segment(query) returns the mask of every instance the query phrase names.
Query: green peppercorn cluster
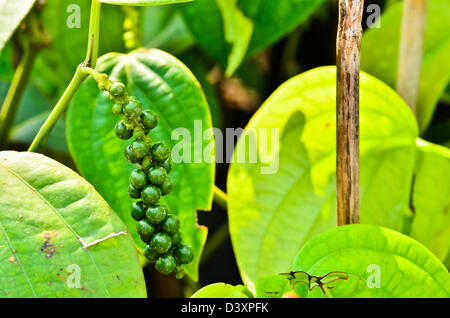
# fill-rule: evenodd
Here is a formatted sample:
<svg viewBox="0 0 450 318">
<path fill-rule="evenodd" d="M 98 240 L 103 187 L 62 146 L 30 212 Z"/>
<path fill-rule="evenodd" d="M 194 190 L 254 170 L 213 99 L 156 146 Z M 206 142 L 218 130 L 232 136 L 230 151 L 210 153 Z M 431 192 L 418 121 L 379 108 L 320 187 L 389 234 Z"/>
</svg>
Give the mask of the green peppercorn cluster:
<svg viewBox="0 0 450 318">
<path fill-rule="evenodd" d="M 184 274 L 179 265 L 190 263 L 194 257 L 193 249 L 189 245 L 182 243 L 180 228 L 180 221 L 176 215 L 171 214 L 168 207 L 159 203 L 161 197 L 169 194 L 172 189 L 172 182 L 168 175 L 172 169 L 171 149 L 165 142 L 158 142 L 152 145 L 151 141 L 148 136 L 149 132 L 158 125 L 158 115 L 151 110 L 143 110 L 142 104 L 133 96 L 128 96 L 124 83 L 116 82 L 111 85 L 109 91 L 111 98 L 114 102 L 112 109 L 115 115 L 123 115 L 123 119 L 118 122 L 115 127 L 115 135 L 122 140 L 134 139 L 125 150 L 125 156 L 129 162 L 137 164 L 140 166 L 131 172 L 128 192 L 130 197 L 138 200 L 132 204 L 131 215 L 137 222 L 137 231 L 141 239 L 147 244 L 143 251 L 146 258 L 155 264 L 155 269 L 164 274 L 176 272 L 176 278 L 182 278 Z"/>
</svg>

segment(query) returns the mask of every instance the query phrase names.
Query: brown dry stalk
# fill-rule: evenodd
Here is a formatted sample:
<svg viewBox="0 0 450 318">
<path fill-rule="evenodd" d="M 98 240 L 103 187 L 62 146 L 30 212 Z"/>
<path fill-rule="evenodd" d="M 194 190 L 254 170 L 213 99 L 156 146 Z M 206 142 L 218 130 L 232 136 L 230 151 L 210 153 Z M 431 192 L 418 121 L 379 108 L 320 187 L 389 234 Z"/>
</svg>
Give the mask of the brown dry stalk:
<svg viewBox="0 0 450 318">
<path fill-rule="evenodd" d="M 359 162 L 359 84 L 360 62 L 360 48 L 362 33 L 362 19 L 364 0 L 339 0 L 339 18 L 337 42 L 337 222 L 338 226 L 348 224 L 359 223 L 360 217 Z"/>
</svg>

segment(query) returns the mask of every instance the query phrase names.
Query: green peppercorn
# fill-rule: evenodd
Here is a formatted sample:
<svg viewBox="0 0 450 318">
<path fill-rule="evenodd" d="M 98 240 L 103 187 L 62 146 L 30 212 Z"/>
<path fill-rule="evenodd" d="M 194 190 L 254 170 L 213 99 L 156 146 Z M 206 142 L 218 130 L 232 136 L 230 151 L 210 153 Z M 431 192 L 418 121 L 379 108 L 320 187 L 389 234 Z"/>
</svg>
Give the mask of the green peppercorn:
<svg viewBox="0 0 450 318">
<path fill-rule="evenodd" d="M 133 131 L 127 128 L 127 127 L 123 121 L 122 120 L 118 122 L 115 127 L 115 133 L 118 138 L 123 140 L 127 140 L 131 138 L 133 134 Z"/>
<path fill-rule="evenodd" d="M 159 121 L 156 113 L 150 110 L 145 110 L 141 115 L 141 121 L 145 129 L 149 131 L 153 129 L 157 126 Z"/>
<path fill-rule="evenodd" d="M 132 153 L 134 157 L 141 159 L 146 156 L 149 152 L 149 146 L 145 141 L 137 140 L 135 141 L 133 141 L 130 146 L 131 148 Z"/>
<path fill-rule="evenodd" d="M 133 133 L 134 138 L 138 140 L 140 140 L 144 139 L 146 135 L 145 131 L 141 128 L 139 127 L 135 127 Z"/>
<path fill-rule="evenodd" d="M 134 153 L 132 149 L 131 145 L 130 145 L 126 147 L 125 152 L 125 156 L 129 162 L 134 163 L 138 163 L 140 160 L 140 158 L 137 158 Z"/>
<path fill-rule="evenodd" d="M 120 82 L 116 82 L 112 84 L 110 88 L 110 95 L 114 97 L 115 98 L 121 98 L 125 96 L 126 94 L 126 88 L 124 84 Z"/>
<path fill-rule="evenodd" d="M 167 176 L 167 173 L 165 169 L 161 167 L 152 167 L 148 173 L 148 177 L 151 184 L 157 185 L 159 186 L 163 184 Z"/>
<path fill-rule="evenodd" d="M 177 272 L 176 270 L 175 277 L 178 281 L 179 280 L 183 279 L 185 275 L 185 274 L 184 270 L 178 270 Z"/>
<path fill-rule="evenodd" d="M 189 244 L 180 244 L 174 249 L 173 253 L 175 257 L 180 264 L 188 264 L 193 261 L 194 256 L 194 252 L 191 246 L 187 245 Z"/>
<path fill-rule="evenodd" d="M 169 209 L 166 206 L 162 205 L 158 205 L 153 207 L 149 207 L 146 212 L 146 216 L 148 221 L 153 224 L 155 225 L 159 224 L 165 220 L 168 213 L 169 213 Z"/>
<path fill-rule="evenodd" d="M 162 185 L 160 186 L 161 194 L 162 195 L 164 196 L 169 194 L 172 190 L 172 182 L 170 178 L 168 176 L 164 181 Z"/>
<path fill-rule="evenodd" d="M 156 262 L 155 265 L 156 270 L 161 273 L 167 275 L 171 273 L 175 270 L 176 266 L 176 262 L 173 256 L 169 255 L 166 255 L 159 257 Z"/>
<path fill-rule="evenodd" d="M 161 225 L 161 230 L 171 235 L 175 234 L 179 229 L 180 227 L 180 222 L 177 216 L 173 215 L 168 215 Z"/>
<path fill-rule="evenodd" d="M 148 154 L 147 156 L 142 159 L 141 164 L 141 169 L 147 172 L 148 172 L 151 167 L 152 163 L 152 161 Z"/>
<path fill-rule="evenodd" d="M 161 194 L 160 189 L 154 186 L 150 185 L 143 189 L 141 193 L 143 201 L 146 206 L 152 206 L 156 204 L 160 199 Z"/>
<path fill-rule="evenodd" d="M 128 193 L 131 198 L 135 199 L 139 199 L 141 196 L 141 194 L 139 190 L 135 188 L 130 184 L 128 189 Z"/>
<path fill-rule="evenodd" d="M 139 202 L 133 202 L 132 204 L 131 211 L 131 217 L 137 221 L 143 220 L 146 216 L 146 212 L 144 209 L 143 202 L 141 201 L 137 201 Z"/>
<path fill-rule="evenodd" d="M 164 168 L 168 174 L 169 173 L 172 171 L 173 166 L 173 162 L 171 158 L 168 158 L 167 160 L 163 162 L 160 166 Z"/>
<path fill-rule="evenodd" d="M 146 219 L 139 221 L 136 228 L 137 229 L 137 233 L 139 234 L 142 241 L 146 242 L 150 242 L 150 240 L 152 240 L 153 233 L 154 235 L 156 231 L 156 228 L 149 222 Z"/>
<path fill-rule="evenodd" d="M 128 103 L 124 106 L 123 111 L 126 117 L 130 118 L 131 119 L 135 119 L 139 118 L 142 113 L 143 112 L 141 103 L 134 97 L 130 97 Z"/>
<path fill-rule="evenodd" d="M 168 252 L 172 245 L 171 239 L 169 235 L 161 232 L 156 234 L 151 238 L 150 245 L 150 247 L 155 251 L 161 254 Z M 150 224 L 148 221 L 147 222 Z"/>
<path fill-rule="evenodd" d="M 121 104 L 115 103 L 112 108 L 113 113 L 117 115 L 119 115 L 123 113 L 123 106 Z"/>
<path fill-rule="evenodd" d="M 152 159 L 159 163 L 162 163 L 168 159 L 170 155 L 170 149 L 168 145 L 166 143 L 162 142 L 157 142 L 159 143 L 154 144 L 152 148 Z"/>
<path fill-rule="evenodd" d="M 140 190 L 144 188 L 148 183 L 148 180 L 147 175 L 144 171 L 139 169 L 136 169 L 131 172 L 129 182 L 130 180 L 130 184 L 136 189 Z"/>
<path fill-rule="evenodd" d="M 175 246 L 176 246 L 182 242 L 182 235 L 180 231 L 178 231 L 174 234 L 173 234 L 171 238 L 172 238 L 172 245 Z"/>
<path fill-rule="evenodd" d="M 153 261 L 153 262 L 157 260 L 160 255 L 160 254 L 155 251 L 148 245 L 147 244 L 143 250 L 144 255 L 148 260 Z"/>
</svg>

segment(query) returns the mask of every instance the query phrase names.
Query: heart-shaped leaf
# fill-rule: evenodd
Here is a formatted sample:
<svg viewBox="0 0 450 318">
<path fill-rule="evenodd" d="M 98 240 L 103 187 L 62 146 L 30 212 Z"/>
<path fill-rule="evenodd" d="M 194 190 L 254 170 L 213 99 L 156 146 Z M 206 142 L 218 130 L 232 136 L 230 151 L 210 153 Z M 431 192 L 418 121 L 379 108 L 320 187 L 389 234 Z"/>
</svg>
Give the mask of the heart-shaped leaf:
<svg viewBox="0 0 450 318">
<path fill-rule="evenodd" d="M 237 68 L 244 58 L 261 50 L 275 42 L 307 18 L 325 2 L 324 0 L 285 0 L 281 1 L 265 0 L 237 0 L 237 6 L 233 6 L 233 1 L 213 0 L 197 0 L 191 3 L 183 5 L 182 9 L 186 22 L 200 45 L 210 56 L 223 65 L 231 61 L 232 63 L 228 65 L 230 73 Z M 237 34 L 235 30 L 240 28 L 241 33 Z M 251 34 L 250 42 L 245 38 Z M 236 53 L 232 56 L 233 49 Z"/>
<path fill-rule="evenodd" d="M 138 50 L 127 55 L 110 54 L 99 60 L 98 71 L 110 74 L 113 80 L 126 83 L 129 93 L 135 95 L 142 103 L 145 109 L 151 109 L 159 115 L 160 122 L 157 128 L 150 135 L 153 141 L 166 141 L 172 147 L 180 141 L 185 145 L 185 151 L 190 151 L 194 159 L 187 162 L 176 163 L 170 175 L 174 186 L 171 194 L 163 198 L 162 202 L 168 205 L 172 212 L 178 215 L 182 224 L 181 229 L 184 240 L 194 248 L 196 256 L 193 262 L 186 267 L 190 276 L 197 280 L 197 269 L 207 232 L 206 228 L 197 226 L 196 210 L 210 209 L 212 202 L 212 191 L 214 177 L 213 138 L 207 131 L 212 126 L 211 117 L 205 97 L 196 79 L 182 63 L 172 56 L 159 50 Z M 126 142 L 119 140 L 114 133 L 114 127 L 119 118 L 111 112 L 112 103 L 107 93 L 99 92 L 96 82 L 92 79 L 88 79 L 73 98 L 68 115 L 68 133 L 69 147 L 81 174 L 93 184 L 100 193 L 127 224 L 140 247 L 144 246 L 135 230 L 136 223 L 130 215 L 130 207 L 132 202 L 127 193 L 130 172 L 137 167 L 125 161 L 124 152 Z"/>
<path fill-rule="evenodd" d="M 417 117 L 421 131 L 425 131 L 433 116 L 435 108 L 450 79 L 450 64 L 448 60 L 450 53 L 450 0 L 429 0 L 428 5 L 426 30 L 424 46 L 424 56 L 420 84 L 417 111 Z M 362 41 L 361 68 L 382 80 L 392 87 L 396 86 L 397 71 L 403 2 L 398 2 L 389 7 L 381 18 L 382 27 L 370 29 L 365 33 Z"/>
<path fill-rule="evenodd" d="M 20 1 L 0 0 L 0 51 L 1 51 L 11 36 L 28 13 L 32 7 L 36 0 L 24 0 Z"/>
<path fill-rule="evenodd" d="M 348 274 L 349 280 L 337 280 L 323 285 L 323 290 L 319 287 L 314 288 L 308 296 L 313 297 L 360 297 L 417 298 L 424 298 L 450 297 L 450 275 L 443 264 L 428 250 L 422 245 L 411 238 L 394 231 L 379 227 L 367 225 L 350 225 L 333 229 L 309 241 L 299 252 L 292 266 L 292 271 L 304 271 L 311 275 L 322 277 L 331 272 L 343 272 Z"/>
<path fill-rule="evenodd" d="M 97 0 L 100 2 L 117 5 L 138 6 L 157 5 L 161 5 L 177 3 L 195 1 L 193 0 Z"/>
<path fill-rule="evenodd" d="M 120 297 L 146 297 L 146 291 L 144 279 L 132 238 L 127 232 L 126 226 L 89 183 L 73 171 L 57 162 L 42 155 L 32 153 L 0 152 L 0 178 L 2 186 L 0 193 L 0 258 L 2 262 L 0 269 L 0 293 L 1 297 Z"/>
<path fill-rule="evenodd" d="M 266 102 L 252 119 L 238 142 L 228 178 L 230 232 L 238 264 L 244 281 L 252 291 L 257 278 L 287 271 L 298 249 L 314 236 L 335 226 L 335 199 L 336 117 L 335 113 L 336 79 L 336 67 L 327 67 L 313 70 L 296 77 L 281 86 Z M 414 165 L 415 143 L 418 131 L 414 116 L 403 100 L 389 87 L 371 76 L 362 73 L 360 95 L 361 151 L 361 218 L 363 223 L 381 225 L 400 231 L 410 222 L 409 197 Z M 256 148 L 256 160 L 249 160 L 249 153 Z M 238 159 L 244 153 L 246 160 Z"/>
<path fill-rule="evenodd" d="M 216 283 L 207 286 L 197 291 L 191 298 L 253 298 L 252 294 L 248 290 L 245 286 L 239 285 L 235 286 L 223 283 Z"/>
<path fill-rule="evenodd" d="M 412 199 L 411 203 L 415 216 L 412 225 L 411 236 L 421 242 L 432 250 L 441 260 L 445 260 L 449 254 L 450 248 L 449 244 L 450 240 L 450 149 L 435 145 L 419 140 L 418 143 L 418 154 L 416 171 L 413 186 Z"/>
</svg>

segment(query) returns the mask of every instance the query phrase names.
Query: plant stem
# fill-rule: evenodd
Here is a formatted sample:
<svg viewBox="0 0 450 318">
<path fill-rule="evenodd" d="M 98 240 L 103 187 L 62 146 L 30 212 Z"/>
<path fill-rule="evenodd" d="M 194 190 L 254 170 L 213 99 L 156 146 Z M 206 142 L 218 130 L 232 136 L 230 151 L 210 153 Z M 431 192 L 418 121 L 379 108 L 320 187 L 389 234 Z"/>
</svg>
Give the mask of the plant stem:
<svg viewBox="0 0 450 318">
<path fill-rule="evenodd" d="M 34 62 L 39 51 L 39 48 L 33 46 L 28 44 L 25 48 L 24 54 L 15 72 L 9 89 L 0 112 L 0 149 L 4 149 L 8 140 L 9 135 L 12 124 L 19 105 L 29 79 Z"/>
<path fill-rule="evenodd" d="M 427 0 L 405 0 L 403 4 L 403 11 L 401 35 L 399 55 L 397 79 L 397 91 L 404 99 L 410 107 L 415 114 L 416 112 L 419 90 L 421 71 L 423 59 L 423 46 L 425 33 L 427 14 Z"/>
<path fill-rule="evenodd" d="M 42 146 L 45 145 L 52 130 L 61 116 L 67 108 L 72 98 L 80 86 L 83 82 L 88 76 L 86 73 L 81 72 L 81 68 L 78 68 L 72 80 L 64 93 L 54 108 L 52 112 L 43 125 L 39 131 L 33 142 L 28 150 L 30 152 L 35 152 L 39 151 Z"/>
<path fill-rule="evenodd" d="M 216 186 L 214 186 L 214 197 L 213 199 L 215 203 L 224 209 L 227 210 L 227 205 L 228 197 L 226 193 Z"/>
<path fill-rule="evenodd" d="M 52 130 L 61 116 L 67 108 L 72 98 L 83 82 L 89 76 L 89 72 L 86 72 L 86 67 L 95 68 L 98 56 L 98 50 L 99 32 L 101 9 L 101 3 L 97 0 L 92 0 L 90 19 L 90 25 L 89 32 L 87 53 L 85 61 L 79 65 L 72 80 L 50 115 L 38 133 L 33 142 L 28 150 L 30 152 L 36 152 L 46 143 Z"/>
<path fill-rule="evenodd" d="M 360 217 L 359 164 L 359 85 L 360 63 L 360 48 L 362 33 L 362 17 L 364 0 L 339 0 L 339 19 L 337 43 L 337 222 L 338 226 L 348 224 L 359 223 Z"/>
<path fill-rule="evenodd" d="M 88 44 L 85 62 L 84 61 L 84 65 L 88 67 L 95 68 L 97 62 L 98 56 L 99 31 L 100 27 L 101 3 L 97 0 L 92 0 L 91 6 L 90 19 L 89 33 L 88 40 Z"/>
</svg>

